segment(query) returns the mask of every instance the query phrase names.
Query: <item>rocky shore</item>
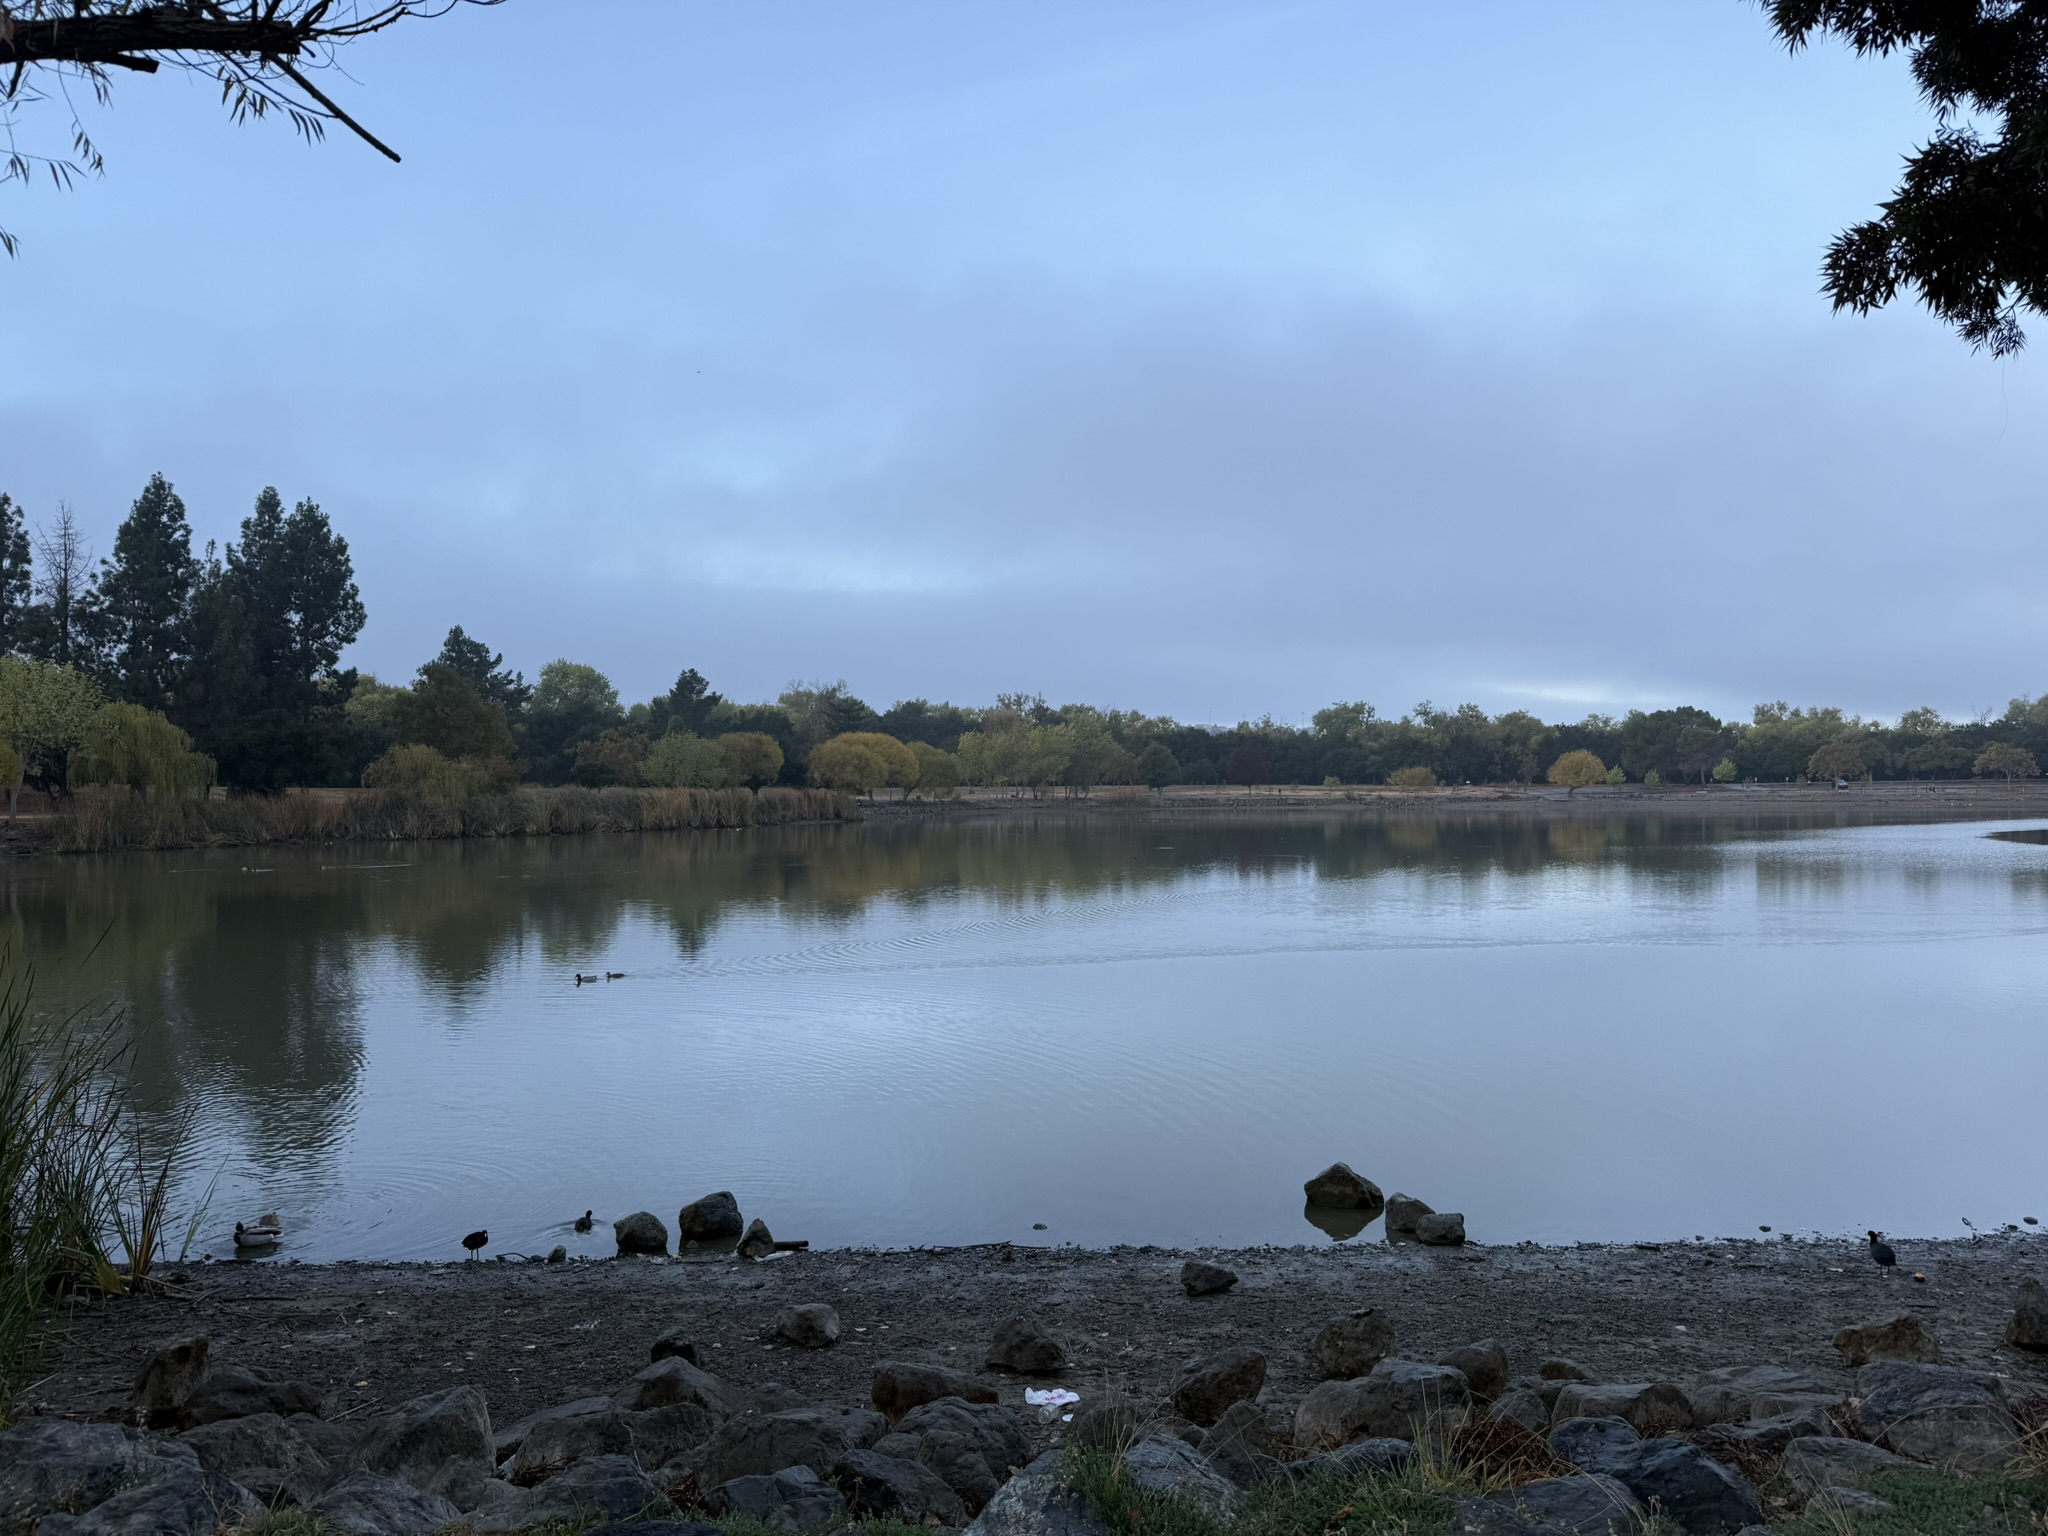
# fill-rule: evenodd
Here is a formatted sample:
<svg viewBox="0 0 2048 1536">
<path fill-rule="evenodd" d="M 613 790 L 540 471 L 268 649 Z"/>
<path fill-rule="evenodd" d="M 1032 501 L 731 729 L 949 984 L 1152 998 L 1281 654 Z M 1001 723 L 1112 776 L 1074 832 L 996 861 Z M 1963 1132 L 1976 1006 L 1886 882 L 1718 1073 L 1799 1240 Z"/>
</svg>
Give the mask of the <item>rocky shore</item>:
<svg viewBox="0 0 2048 1536">
<path fill-rule="evenodd" d="M 861 1517 L 1010 1533 L 1100 1530 L 1066 1484 L 1074 1445 L 1108 1448 L 1136 1486 L 1170 1489 L 1218 1511 L 1274 1482 L 1399 1468 L 1416 1443 L 1508 1470 L 1518 1488 L 1460 1513 L 1475 1536 L 1594 1535 L 1653 1506 L 1695 1536 L 1791 1517 L 1816 1498 L 1847 1511 L 1874 1503 L 1859 1487 L 1895 1465 L 2003 1466 L 2048 1420 L 2048 1247 L 2027 1229 L 1967 1243 L 1900 1243 L 1897 1272 L 1879 1270 L 1861 1243 L 1762 1240 L 1559 1249 L 1379 1244 L 1203 1253 L 1025 1248 L 654 1257 L 556 1264 L 345 1265 L 211 1264 L 180 1271 L 161 1294 L 83 1304 L 53 1320 L 45 1339 L 48 1374 L 19 1394 L 17 1427 L 0 1436 L 0 1536 L 213 1531 L 225 1512 L 301 1504 L 342 1532 L 508 1531 L 550 1522 L 750 1515 L 794 1531 Z"/>
</svg>

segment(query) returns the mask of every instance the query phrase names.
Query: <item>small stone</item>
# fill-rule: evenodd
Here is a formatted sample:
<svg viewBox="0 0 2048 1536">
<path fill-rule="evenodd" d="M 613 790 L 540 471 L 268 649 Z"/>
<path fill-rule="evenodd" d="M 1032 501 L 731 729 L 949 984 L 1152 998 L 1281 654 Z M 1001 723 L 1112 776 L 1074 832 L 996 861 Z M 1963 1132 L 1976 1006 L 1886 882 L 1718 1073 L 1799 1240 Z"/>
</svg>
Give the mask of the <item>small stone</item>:
<svg viewBox="0 0 2048 1536">
<path fill-rule="evenodd" d="M 731 1191 L 720 1191 L 703 1197 L 681 1208 L 678 1219 L 678 1241 L 713 1242 L 739 1238 L 744 1230 L 740 1209 Z"/>
<path fill-rule="evenodd" d="M 1267 1356 L 1254 1349 L 1238 1347 L 1189 1363 L 1170 1394 L 1174 1410 L 1194 1425 L 1207 1426 L 1216 1423 L 1233 1403 L 1256 1398 L 1264 1384 L 1267 1370 Z"/>
<path fill-rule="evenodd" d="M 669 1238 L 665 1225 L 652 1212 L 640 1211 L 613 1222 L 617 1248 L 620 1253 L 655 1256 L 667 1254 Z"/>
<path fill-rule="evenodd" d="M 1067 1363 L 1064 1349 L 1054 1337 L 1035 1321 L 1022 1317 L 1010 1317 L 998 1325 L 985 1360 L 987 1367 L 1028 1375 L 1049 1374 L 1064 1370 Z"/>
<path fill-rule="evenodd" d="M 1393 1326 L 1385 1313 L 1366 1307 L 1333 1320 L 1320 1331 L 1311 1345 L 1310 1354 L 1322 1379 L 1349 1379 L 1365 1375 L 1392 1350 L 1394 1339 Z"/>
<path fill-rule="evenodd" d="M 1378 1209 L 1385 1201 L 1379 1186 L 1355 1173 L 1346 1163 L 1338 1162 L 1305 1182 L 1304 1188 L 1308 1203 L 1313 1206 L 1340 1209 Z"/>
<path fill-rule="evenodd" d="M 1913 1314 L 1902 1314 L 1885 1322 L 1846 1327 L 1836 1333 L 1832 1344 L 1847 1366 L 1855 1368 L 1877 1361 L 1904 1361 L 1928 1364 L 1940 1364 L 1941 1354 L 1938 1341 Z"/>
<path fill-rule="evenodd" d="M 1438 1246 L 1462 1246 L 1466 1240 L 1465 1223 L 1461 1213 L 1430 1213 L 1417 1218 L 1414 1233 L 1417 1241 L 1425 1245 Z"/>
<path fill-rule="evenodd" d="M 556 1245 L 549 1251 L 545 1262 L 549 1264 L 564 1264 L 568 1257 L 566 1247 L 562 1245 Z"/>
<path fill-rule="evenodd" d="M 1417 1222 L 1424 1216 L 1434 1214 L 1433 1208 L 1417 1198 L 1398 1192 L 1388 1198 L 1386 1205 L 1385 1230 L 1389 1236 L 1415 1236 Z"/>
<path fill-rule="evenodd" d="M 1200 1260 L 1189 1260 L 1182 1266 L 1180 1277 L 1185 1293 L 1192 1298 L 1226 1292 L 1238 1282 L 1238 1275 L 1226 1268 Z"/>
<path fill-rule="evenodd" d="M 836 1343 L 842 1333 L 840 1320 L 834 1308 L 822 1303 L 806 1303 L 787 1308 L 777 1317 L 776 1332 L 783 1340 L 806 1349 L 824 1349 Z"/>
<path fill-rule="evenodd" d="M 2048 1352 L 2048 1288 L 2038 1279 L 2029 1277 L 2022 1280 L 2017 1288 L 2014 1313 L 2006 1332 L 2006 1340 L 2011 1347 L 2032 1352 Z"/>
<path fill-rule="evenodd" d="M 756 1260 L 766 1257 L 775 1251 L 775 1243 L 770 1230 L 762 1219 L 756 1218 L 750 1222 L 737 1248 L 738 1255 L 743 1259 Z"/>
<path fill-rule="evenodd" d="M 1438 1363 L 1458 1369 L 1465 1375 L 1474 1397 L 1489 1402 L 1506 1390 L 1510 1374 L 1510 1363 L 1504 1347 L 1497 1340 L 1487 1339 L 1454 1349 L 1441 1357 Z"/>
</svg>

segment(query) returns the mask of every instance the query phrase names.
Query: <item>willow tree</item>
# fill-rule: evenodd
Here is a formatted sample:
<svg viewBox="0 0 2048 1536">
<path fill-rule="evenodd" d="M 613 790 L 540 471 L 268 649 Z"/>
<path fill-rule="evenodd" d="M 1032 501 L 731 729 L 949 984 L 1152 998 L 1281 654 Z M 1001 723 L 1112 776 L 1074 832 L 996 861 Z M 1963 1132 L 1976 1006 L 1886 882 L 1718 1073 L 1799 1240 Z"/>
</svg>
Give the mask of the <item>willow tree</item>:
<svg viewBox="0 0 2048 1536">
<path fill-rule="evenodd" d="M 104 171 L 104 160 L 71 107 L 73 85 L 82 85 L 102 106 L 110 101 L 112 81 L 119 74 L 152 75 L 168 69 L 208 75 L 219 84 L 224 102 L 235 122 L 280 115 L 310 142 L 323 138 L 330 123 L 341 127 L 395 162 L 401 157 L 342 107 L 315 78 L 332 71 L 346 46 L 410 19 L 444 14 L 459 4 L 497 4 L 500 0 L 186 0 L 173 4 L 138 4 L 133 0 L 0 0 L 0 182 L 46 176 L 59 187 Z M 47 153 L 34 152 L 26 126 L 35 119 L 55 126 L 44 130 L 58 147 Z M 0 248 L 13 255 L 18 240 L 0 228 Z"/>
</svg>

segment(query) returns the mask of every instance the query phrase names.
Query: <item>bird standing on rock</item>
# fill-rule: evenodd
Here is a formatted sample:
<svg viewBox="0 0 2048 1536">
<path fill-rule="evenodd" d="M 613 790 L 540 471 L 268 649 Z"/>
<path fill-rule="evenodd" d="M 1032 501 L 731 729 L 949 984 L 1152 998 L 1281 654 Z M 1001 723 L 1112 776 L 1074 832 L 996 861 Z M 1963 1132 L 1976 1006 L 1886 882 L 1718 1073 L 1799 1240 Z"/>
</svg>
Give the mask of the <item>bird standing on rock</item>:
<svg viewBox="0 0 2048 1536">
<path fill-rule="evenodd" d="M 1897 1264 L 1897 1257 L 1894 1249 L 1882 1240 L 1882 1234 L 1871 1229 L 1867 1234 L 1871 1259 L 1881 1268 L 1888 1273 Z"/>
<path fill-rule="evenodd" d="M 585 1213 L 574 1221 L 573 1225 L 575 1230 L 580 1233 L 587 1233 L 592 1230 L 594 1223 L 593 1211 L 588 1209 Z"/>
<path fill-rule="evenodd" d="M 480 1229 L 465 1236 L 461 1241 L 464 1248 L 469 1251 L 470 1257 L 474 1258 L 489 1242 L 489 1235 L 487 1229 Z"/>
</svg>

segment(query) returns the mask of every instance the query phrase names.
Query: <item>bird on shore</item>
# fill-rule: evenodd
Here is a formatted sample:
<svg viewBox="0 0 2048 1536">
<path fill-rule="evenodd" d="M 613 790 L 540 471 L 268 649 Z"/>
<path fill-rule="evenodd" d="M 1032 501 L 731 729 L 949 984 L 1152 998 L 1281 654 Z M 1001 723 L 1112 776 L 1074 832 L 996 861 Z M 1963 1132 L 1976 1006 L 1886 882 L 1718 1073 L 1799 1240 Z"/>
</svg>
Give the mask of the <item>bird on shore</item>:
<svg viewBox="0 0 2048 1536">
<path fill-rule="evenodd" d="M 464 1248 L 469 1251 L 470 1257 L 474 1258 L 489 1243 L 489 1232 L 485 1229 L 480 1229 L 465 1236 L 461 1241 Z"/>
<path fill-rule="evenodd" d="M 594 1223 L 593 1211 L 587 1209 L 585 1213 L 574 1221 L 573 1225 L 575 1230 L 580 1233 L 587 1233 L 592 1230 Z"/>
<path fill-rule="evenodd" d="M 1896 1266 L 1897 1257 L 1894 1249 L 1882 1240 L 1882 1234 L 1874 1230 L 1867 1232 L 1870 1256 L 1875 1264 L 1888 1273 Z"/>
</svg>

